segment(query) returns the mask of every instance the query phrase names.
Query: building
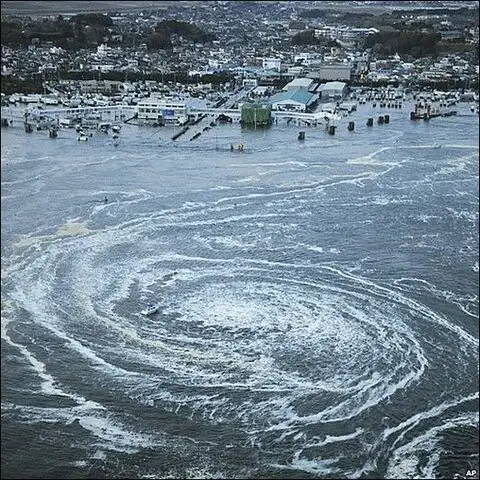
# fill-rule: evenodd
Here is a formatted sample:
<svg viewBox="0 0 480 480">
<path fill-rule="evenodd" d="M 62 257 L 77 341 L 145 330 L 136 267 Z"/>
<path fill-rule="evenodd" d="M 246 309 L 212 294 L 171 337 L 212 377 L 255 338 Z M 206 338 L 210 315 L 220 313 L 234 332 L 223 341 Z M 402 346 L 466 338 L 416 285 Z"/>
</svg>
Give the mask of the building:
<svg viewBox="0 0 480 480">
<path fill-rule="evenodd" d="M 114 94 L 120 91 L 122 86 L 122 82 L 118 81 L 112 81 L 106 80 L 102 81 L 96 80 L 84 80 L 80 82 L 80 89 L 82 93 L 95 93 L 110 94 Z"/>
<path fill-rule="evenodd" d="M 292 66 L 287 68 L 287 74 L 296 77 L 298 77 L 304 74 L 305 70 L 303 66 Z"/>
<path fill-rule="evenodd" d="M 280 72 L 281 68 L 281 61 L 280 59 L 272 58 L 263 58 L 262 61 L 262 68 L 266 70 L 273 70 L 279 72 Z"/>
<path fill-rule="evenodd" d="M 347 87 L 346 83 L 342 82 L 335 81 L 333 82 L 328 82 L 319 86 L 317 91 L 321 94 L 321 100 L 338 99 L 342 99 L 345 95 L 347 91 Z"/>
<path fill-rule="evenodd" d="M 242 105 L 241 112 L 241 122 L 243 126 L 265 127 L 271 125 L 272 120 L 271 117 L 272 105 L 268 103 L 267 104 L 255 103 L 246 103 Z"/>
<path fill-rule="evenodd" d="M 347 26 L 331 26 L 326 25 L 318 27 L 314 30 L 314 34 L 316 38 L 324 37 L 328 38 L 332 40 L 355 41 L 361 40 L 369 35 L 374 34 L 379 32 L 379 30 L 375 28 L 355 28 Z"/>
<path fill-rule="evenodd" d="M 269 100 L 273 110 L 286 111 L 293 111 L 304 112 L 308 109 L 312 108 L 316 103 L 318 96 L 302 89 L 297 89 L 295 90 L 291 90 L 273 95 Z"/>
<path fill-rule="evenodd" d="M 332 80 L 351 81 L 352 69 L 351 65 L 347 64 L 331 64 L 329 65 L 321 65 L 319 69 L 319 79 L 328 81 Z"/>
<path fill-rule="evenodd" d="M 301 53 L 299 54 L 294 56 L 294 60 L 295 64 L 301 64 L 305 66 L 309 66 L 313 63 L 320 60 L 320 56 L 318 54 L 314 53 Z"/>
<path fill-rule="evenodd" d="M 179 101 L 172 98 L 161 98 L 149 97 L 139 102 L 137 106 L 138 110 L 138 119 L 140 122 L 151 123 L 156 123 L 160 125 L 174 124 L 175 125 L 182 124 L 186 122 L 188 118 L 188 109 L 185 103 Z"/>
<path fill-rule="evenodd" d="M 296 78 L 291 81 L 285 85 L 282 90 L 284 91 L 303 90 L 307 92 L 310 90 L 312 90 L 315 85 L 315 81 L 310 78 L 302 77 L 300 78 Z"/>
<path fill-rule="evenodd" d="M 244 78 L 242 82 L 243 87 L 248 89 L 249 88 L 253 88 L 257 87 L 258 83 L 257 79 L 253 78 Z"/>
</svg>

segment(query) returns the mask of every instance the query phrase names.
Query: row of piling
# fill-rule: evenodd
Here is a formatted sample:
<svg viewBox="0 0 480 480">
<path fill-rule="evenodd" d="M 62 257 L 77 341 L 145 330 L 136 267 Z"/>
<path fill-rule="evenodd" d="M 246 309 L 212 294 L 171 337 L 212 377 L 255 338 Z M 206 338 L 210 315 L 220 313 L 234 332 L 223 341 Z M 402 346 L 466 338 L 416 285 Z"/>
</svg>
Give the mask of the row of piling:
<svg viewBox="0 0 480 480">
<path fill-rule="evenodd" d="M 381 125 L 382 124 L 389 124 L 390 120 L 390 115 L 382 115 L 384 116 L 379 116 L 377 120 L 377 124 Z M 328 134 L 334 135 L 337 127 L 333 125 L 328 125 L 327 130 Z M 347 129 L 349 131 L 354 131 L 355 127 L 355 122 L 351 120 L 348 124 Z M 374 123 L 374 118 L 368 118 L 366 123 L 367 127 L 372 127 Z M 305 140 L 305 131 L 300 131 L 298 135 L 298 140 Z"/>
</svg>

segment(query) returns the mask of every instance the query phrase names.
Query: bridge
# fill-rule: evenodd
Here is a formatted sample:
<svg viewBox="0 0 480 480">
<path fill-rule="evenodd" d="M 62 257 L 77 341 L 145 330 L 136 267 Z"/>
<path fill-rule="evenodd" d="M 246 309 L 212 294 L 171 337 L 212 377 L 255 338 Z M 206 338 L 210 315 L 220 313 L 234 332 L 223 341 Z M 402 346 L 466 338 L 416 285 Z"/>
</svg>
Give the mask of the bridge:
<svg viewBox="0 0 480 480">
<path fill-rule="evenodd" d="M 271 114 L 273 119 L 279 119 L 288 120 L 288 119 L 314 123 L 331 122 L 340 121 L 342 117 L 339 115 L 333 114 L 329 112 L 322 111 L 311 113 L 291 111 L 286 111 L 272 110 Z M 211 115 L 218 115 L 222 114 L 232 118 L 239 118 L 241 115 L 241 110 L 237 109 L 217 108 L 190 108 L 191 113 Z"/>
<path fill-rule="evenodd" d="M 91 106 L 71 108 L 43 109 L 33 108 L 26 111 L 29 115 L 42 116 L 48 116 L 53 117 L 59 115 L 77 115 L 80 113 L 90 114 L 88 113 L 100 113 L 123 112 L 123 111 L 135 113 L 138 109 L 136 105 L 129 105 L 117 104 L 119 105 L 103 106 Z"/>
<path fill-rule="evenodd" d="M 93 106 L 70 108 L 66 108 L 40 109 L 35 107 L 24 109 L 23 114 L 17 110 L 13 110 L 9 107 L 2 109 L 1 115 L 2 119 L 13 121 L 13 120 L 23 122 L 29 124 L 43 122 L 51 125 L 57 122 L 62 118 L 85 116 L 94 114 L 109 113 L 114 113 L 116 118 L 118 116 L 120 121 L 129 121 L 124 118 L 130 119 L 137 114 L 138 106 L 127 105 L 123 105 L 100 106 Z"/>
</svg>

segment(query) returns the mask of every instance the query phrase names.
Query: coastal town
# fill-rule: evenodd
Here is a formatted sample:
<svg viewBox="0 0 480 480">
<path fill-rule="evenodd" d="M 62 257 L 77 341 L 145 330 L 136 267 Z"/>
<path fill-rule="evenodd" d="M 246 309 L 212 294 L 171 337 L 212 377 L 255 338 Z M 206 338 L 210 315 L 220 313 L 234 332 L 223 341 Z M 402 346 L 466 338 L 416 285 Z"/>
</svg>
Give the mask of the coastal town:
<svg viewBox="0 0 480 480">
<path fill-rule="evenodd" d="M 2 126 L 14 121 L 5 107 L 27 106 L 38 129 L 43 120 L 41 110 L 55 110 L 57 125 L 61 111 L 74 123 L 79 121 L 68 109 L 82 109 L 90 114 L 109 107 L 125 106 L 119 117 L 158 126 L 172 124 L 183 125 L 217 109 L 221 119 L 247 121 L 253 104 L 259 112 L 294 112 L 313 122 L 335 112 L 332 103 L 347 110 L 355 108 L 355 102 L 367 99 L 397 108 L 410 92 L 430 91 L 429 100 L 446 100 L 447 92 L 454 101 L 468 101 L 478 113 L 479 41 L 478 2 L 354 2 L 350 10 L 344 2 L 262 2 L 214 1 L 209 2 L 152 2 L 140 9 L 78 14 L 68 11 L 66 2 L 55 15 L 2 15 L 2 51 L 1 66 Z M 255 113 L 255 126 L 261 125 Z M 273 120 L 269 113 L 266 125 Z"/>
</svg>

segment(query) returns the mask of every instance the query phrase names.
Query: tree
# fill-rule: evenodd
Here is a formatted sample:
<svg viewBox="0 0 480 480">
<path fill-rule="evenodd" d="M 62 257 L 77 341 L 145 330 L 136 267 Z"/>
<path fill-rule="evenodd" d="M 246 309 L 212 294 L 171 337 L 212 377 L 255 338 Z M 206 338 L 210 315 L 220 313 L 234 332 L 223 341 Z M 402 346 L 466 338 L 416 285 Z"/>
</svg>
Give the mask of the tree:
<svg viewBox="0 0 480 480">
<path fill-rule="evenodd" d="M 29 40 L 23 33 L 23 28 L 21 24 L 17 22 L 5 22 L 1 21 L 1 41 L 2 45 L 10 45 L 15 46 L 28 44 Z"/>
<path fill-rule="evenodd" d="M 96 13 L 90 13 L 86 14 L 81 14 L 73 16 L 70 20 L 70 22 L 82 25 L 100 26 L 107 27 L 113 26 L 113 20 L 107 15 Z"/>
<path fill-rule="evenodd" d="M 372 49 L 375 53 L 387 55 L 392 55 L 396 53 L 403 55 L 409 55 L 415 58 L 419 58 L 427 56 L 436 56 L 438 51 L 438 44 L 442 37 L 436 33 L 428 33 L 420 31 L 387 32 L 382 31 L 369 36 L 364 40 L 363 47 Z"/>
<path fill-rule="evenodd" d="M 171 35 L 174 34 L 179 35 L 194 42 L 209 42 L 217 38 L 211 33 L 206 32 L 197 26 L 186 22 L 174 20 L 166 20 L 158 23 L 155 27 L 155 32 L 159 33 L 166 36 L 170 39 Z"/>
<path fill-rule="evenodd" d="M 146 39 L 147 48 L 151 50 L 160 49 L 166 49 L 171 48 L 172 45 L 168 35 L 165 31 L 161 32 L 155 32 L 148 36 Z"/>
<path fill-rule="evenodd" d="M 293 46 L 294 45 L 313 45 L 322 43 L 316 38 L 313 30 L 306 30 L 301 32 L 300 32 L 293 36 L 291 40 Z"/>
</svg>

